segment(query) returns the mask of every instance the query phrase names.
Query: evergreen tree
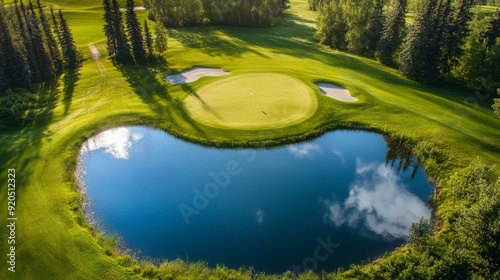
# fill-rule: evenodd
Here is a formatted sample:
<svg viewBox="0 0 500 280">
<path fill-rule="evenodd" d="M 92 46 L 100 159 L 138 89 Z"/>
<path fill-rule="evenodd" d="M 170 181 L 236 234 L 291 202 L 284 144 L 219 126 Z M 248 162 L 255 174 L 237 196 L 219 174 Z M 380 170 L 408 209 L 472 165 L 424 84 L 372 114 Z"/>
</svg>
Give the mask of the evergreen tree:
<svg viewBox="0 0 500 280">
<path fill-rule="evenodd" d="M 37 83 L 42 81 L 40 70 L 36 56 L 36 51 L 33 45 L 31 36 L 31 32 L 29 32 L 28 24 L 26 21 L 26 10 L 24 5 L 22 1 L 18 4 L 17 0 L 14 0 L 14 7 L 16 19 L 17 28 L 21 35 L 20 39 L 21 43 L 20 48 L 22 50 L 22 54 L 28 64 L 28 68 L 30 69 L 30 79 L 32 84 Z"/>
<path fill-rule="evenodd" d="M 116 47 L 116 55 L 115 57 L 118 62 L 129 62 L 133 61 L 131 50 L 127 35 L 126 35 L 121 13 L 119 5 L 117 0 L 111 0 L 111 22 L 113 30 L 113 35 L 115 39 Z"/>
<path fill-rule="evenodd" d="M 496 42 L 497 38 L 500 38 L 500 10 L 497 10 L 491 17 L 488 22 L 488 26 L 486 31 L 484 32 L 483 36 L 487 41 L 487 47 L 490 49 Z"/>
<path fill-rule="evenodd" d="M 41 6 L 40 0 L 37 0 L 37 6 L 38 4 L 40 23 L 42 28 L 45 41 L 48 49 L 55 73 L 61 73 L 63 66 L 63 62 L 59 48 L 51 30 L 49 22 L 43 11 L 42 4 Z"/>
<path fill-rule="evenodd" d="M 463 53 L 462 47 L 463 43 L 469 32 L 469 23 L 472 17 L 471 9 L 474 3 L 474 0 L 458 0 L 457 6 L 455 10 L 451 15 L 449 24 L 443 36 L 442 47 L 442 53 L 440 69 L 441 69 L 441 74 L 445 74 L 449 73 L 452 67 L 457 64 L 459 56 Z"/>
<path fill-rule="evenodd" d="M 487 25 L 486 19 L 479 14 L 474 16 L 469 25 L 470 31 L 469 35 L 466 38 L 463 47 L 463 53 L 460 57 L 457 64 L 453 68 L 453 75 L 466 82 L 471 87 L 473 87 L 480 83 L 480 77 L 488 77 L 488 71 L 487 66 L 485 63 L 487 55 L 487 49 L 485 41 L 482 35 Z"/>
<path fill-rule="evenodd" d="M 6 24 L 4 20 L 4 14 L 3 7 L 0 7 L 0 91 L 8 88 L 12 85 L 9 77 L 5 70 L 7 66 L 8 53 L 6 51 L 8 44 L 12 44 L 12 38 L 8 32 Z"/>
<path fill-rule="evenodd" d="M 154 46 L 155 50 L 159 53 L 160 57 L 167 49 L 167 40 L 168 40 L 166 28 L 164 26 L 161 22 L 156 22 L 155 27 L 155 32 L 156 36 L 154 40 Z"/>
<path fill-rule="evenodd" d="M 61 47 L 63 56 L 65 60 L 65 66 L 71 69 L 76 68 L 80 64 L 81 60 L 81 56 L 74 42 L 72 33 L 60 9 L 59 12 L 59 27 L 61 34 Z"/>
<path fill-rule="evenodd" d="M 61 32 L 59 28 L 59 25 L 56 14 L 54 12 L 52 7 L 50 8 L 52 24 L 55 35 L 56 35 L 57 41 L 59 44 L 60 46 L 60 43 L 62 40 Z"/>
<path fill-rule="evenodd" d="M 423 82 L 432 82 L 436 81 L 439 75 L 438 67 L 439 51 L 435 46 L 440 46 L 435 42 L 438 40 L 436 32 L 436 24 L 435 20 L 437 1 L 433 0 L 426 0 L 424 7 L 417 15 L 413 25 L 403 45 L 400 57 L 400 70 L 403 75 L 411 79 Z"/>
<path fill-rule="evenodd" d="M 400 47 L 403 40 L 403 31 L 405 27 L 405 18 L 406 12 L 407 0 L 397 0 L 396 6 L 390 13 L 388 17 L 387 22 L 382 33 L 381 38 L 379 42 L 377 47 L 376 58 L 385 65 L 394 66 L 395 64 L 394 60 L 394 56 L 399 47 Z"/>
<path fill-rule="evenodd" d="M 330 2 L 324 1 L 320 3 L 319 7 L 318 20 L 318 29 L 316 35 L 321 44 L 327 45 L 335 49 L 344 50 L 346 47 L 346 40 L 347 26 L 343 18 L 343 8 L 341 0 L 333 0 Z"/>
<path fill-rule="evenodd" d="M 144 43 L 142 34 L 142 30 L 136 14 L 134 10 L 135 5 L 134 0 L 126 0 L 126 22 L 127 30 L 131 44 L 133 56 L 136 62 L 139 62 L 145 60 L 146 56 L 144 48 Z"/>
<path fill-rule="evenodd" d="M 5 67 L 3 62 L 2 62 L 0 62 L 0 91 L 7 89 L 11 86 L 11 84 L 10 80 L 7 75 L 5 71 Z M 4 59 L 4 54 L 0 52 L 0 59 L 3 61 Z"/>
<path fill-rule="evenodd" d="M 113 12 L 110 0 L 104 0 L 103 3 L 104 12 L 103 16 L 104 22 L 105 20 L 104 27 L 104 31 L 106 38 L 106 45 L 109 57 L 116 57 L 117 53 L 117 37 L 114 31 L 115 31 L 113 21 L 114 19 Z"/>
<path fill-rule="evenodd" d="M 34 10 L 33 4 L 30 0 L 28 3 L 28 9 L 25 14 L 26 18 L 25 20 L 28 27 L 29 36 L 31 37 L 33 48 L 35 52 L 34 57 L 37 61 L 36 63 L 38 66 L 39 72 L 41 73 L 40 78 L 37 82 L 43 82 L 55 77 L 55 73 L 52 61 L 48 52 L 45 46 L 40 27 L 39 21 Z"/>
<path fill-rule="evenodd" d="M 0 52 L 2 55 L 0 63 L 3 65 L 5 77 L 8 79 L 8 86 L 17 87 L 32 88 L 33 86 L 32 77 L 27 60 L 23 53 L 22 46 L 19 46 L 20 42 L 15 46 L 15 39 L 7 23 L 3 14 L 5 11 L 0 7 Z M 13 23 L 16 28 L 18 23 L 17 21 Z M 4 86 L 7 86 L 7 84 L 4 80 Z"/>
<path fill-rule="evenodd" d="M 367 50 L 369 54 L 374 54 L 377 46 L 381 38 L 382 31 L 384 26 L 384 20 L 383 9 L 384 5 L 383 0 L 374 0 L 374 6 L 370 21 L 368 25 L 368 29 L 365 32 L 365 37 L 367 41 Z"/>
<path fill-rule="evenodd" d="M 147 54 L 148 58 L 152 58 L 154 49 L 153 48 L 153 39 L 148 26 L 147 24 L 147 20 L 145 20 L 144 23 L 144 36 L 145 36 L 144 40 Z"/>
</svg>

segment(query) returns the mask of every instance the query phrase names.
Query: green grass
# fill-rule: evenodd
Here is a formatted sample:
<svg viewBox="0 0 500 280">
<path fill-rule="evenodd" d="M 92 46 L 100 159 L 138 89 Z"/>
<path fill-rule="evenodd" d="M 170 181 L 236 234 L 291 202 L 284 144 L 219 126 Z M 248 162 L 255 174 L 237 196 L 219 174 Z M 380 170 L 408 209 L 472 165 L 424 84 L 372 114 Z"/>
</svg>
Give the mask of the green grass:
<svg viewBox="0 0 500 280">
<path fill-rule="evenodd" d="M 88 59 L 76 75 L 66 79 L 62 77 L 56 88 L 58 92 L 36 121 L 21 128 L 10 128 L 5 122 L 0 127 L 0 182 L 5 185 L 8 168 L 17 168 L 17 271 L 14 275 L 5 270 L 6 256 L 6 231 L 0 231 L 1 279 L 117 279 L 140 278 L 137 267 L 115 253 L 82 219 L 78 187 L 73 176 L 79 145 L 88 137 L 103 129 L 123 124 L 144 124 L 164 129 L 177 136 L 208 145 L 223 146 L 254 146 L 275 145 L 309 138 L 335 128 L 361 128 L 382 132 L 388 135 L 405 138 L 418 155 L 425 159 L 427 171 L 441 182 L 456 170 L 480 156 L 485 163 L 500 166 L 500 119 L 493 114 L 488 101 L 479 99 L 472 91 L 448 85 L 427 86 L 403 78 L 395 71 L 368 59 L 333 51 L 317 45 L 314 39 L 314 13 L 306 10 L 307 0 L 292 1 L 290 15 L 275 27 L 263 29 L 252 29 L 217 27 L 180 28 L 170 30 L 169 49 L 165 56 L 168 61 L 168 65 L 144 67 L 129 66 L 117 67 L 103 56 L 97 61 L 91 60 L 87 45 L 94 42 L 104 55 L 105 49 L 100 12 L 96 8 L 101 1 L 45 1 L 62 7 L 73 29 L 76 42 Z M 236 74 L 261 73 L 285 74 L 309 86 L 317 99 L 317 108 L 307 121 L 280 128 L 255 131 L 230 128 L 216 128 L 193 120 L 185 109 L 186 98 L 212 83 L 213 79 L 202 79 L 186 87 L 169 85 L 165 81 L 165 75 L 187 69 L 194 66 L 219 67 Z M 330 82 L 347 88 L 359 101 L 351 105 L 323 96 L 314 84 L 318 82 Z M 447 208 L 452 207 L 453 201 L 444 201 L 436 207 L 438 215 L 446 216 Z M 437 151 L 443 155 L 445 162 L 435 162 L 425 154 Z M 193 267 L 189 275 L 207 275 L 207 270 L 198 266 Z M 6 207 L 6 191 L 0 194 L 0 207 Z M 6 221 L 6 214 L 3 209 L 0 213 L 0 221 Z M 445 188 L 436 198 L 446 193 Z"/>
<path fill-rule="evenodd" d="M 197 121 L 210 126 L 237 129 L 251 129 L 258 130 L 284 127 L 301 122 L 313 115 L 317 107 L 316 97 L 310 88 L 300 81 L 282 74 L 268 73 L 254 73 L 250 74 L 237 75 L 219 80 L 203 87 L 186 98 L 185 105 L 190 116 Z M 249 92 L 254 93 L 252 97 Z"/>
</svg>

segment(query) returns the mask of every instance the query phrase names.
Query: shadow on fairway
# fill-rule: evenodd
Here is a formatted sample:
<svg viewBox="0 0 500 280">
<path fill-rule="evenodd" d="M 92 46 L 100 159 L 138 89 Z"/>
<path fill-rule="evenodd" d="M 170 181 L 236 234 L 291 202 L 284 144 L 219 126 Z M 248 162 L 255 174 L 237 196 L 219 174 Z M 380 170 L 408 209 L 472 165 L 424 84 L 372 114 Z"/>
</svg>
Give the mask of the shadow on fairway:
<svg viewBox="0 0 500 280">
<path fill-rule="evenodd" d="M 251 52 L 261 56 L 265 56 L 259 52 L 250 48 L 247 42 L 243 42 L 233 39 L 237 37 L 229 38 L 224 35 L 223 28 L 213 27 L 188 27 L 184 28 L 178 28 L 170 30 L 170 37 L 174 38 L 180 42 L 180 43 L 189 48 L 195 48 L 211 56 L 224 56 L 239 57 L 244 53 Z"/>
<path fill-rule="evenodd" d="M 162 84 L 158 81 L 157 75 L 167 69 L 162 63 L 150 66 L 151 65 L 131 65 L 123 64 L 117 65 L 117 67 L 135 92 L 145 104 L 149 105 L 152 110 L 159 115 L 162 116 L 166 109 L 166 102 L 172 100 L 168 93 L 167 87 Z"/>
<path fill-rule="evenodd" d="M 0 150 L 0 164 L 5 172 L 11 168 L 15 168 L 17 173 L 22 173 L 27 174 L 31 172 L 28 168 L 32 162 L 40 159 L 40 147 L 43 141 L 51 141 L 51 137 L 54 132 L 48 129 L 53 120 L 53 111 L 56 106 L 57 100 L 60 92 L 58 83 L 55 81 L 37 85 L 31 96 L 36 96 L 36 98 L 30 98 L 24 101 L 28 103 L 27 109 L 24 113 L 26 117 L 25 121 L 17 120 L 9 120 L 5 119 L 1 121 L 0 136 L 0 142 L 3 146 Z M 16 178 L 16 188 L 21 189 L 28 185 L 27 180 L 28 176 L 20 176 Z"/>
<path fill-rule="evenodd" d="M 199 128 L 199 124 L 190 117 L 184 109 L 183 102 L 177 99 L 173 99 L 169 94 L 167 85 L 163 82 L 164 76 L 168 69 L 164 60 L 146 65 L 117 65 L 117 67 L 138 96 L 146 104 L 162 119 L 167 119 L 176 127 L 188 126 L 203 134 L 203 131 Z M 191 88 L 190 91 L 195 92 Z"/>
<path fill-rule="evenodd" d="M 64 101 L 64 114 L 67 115 L 70 107 L 71 105 L 74 89 L 77 82 L 80 78 L 80 74 L 79 72 L 80 68 L 76 68 L 78 69 L 71 69 L 64 75 L 63 82 L 64 86 L 63 90 L 64 96 L 63 103 Z"/>
</svg>

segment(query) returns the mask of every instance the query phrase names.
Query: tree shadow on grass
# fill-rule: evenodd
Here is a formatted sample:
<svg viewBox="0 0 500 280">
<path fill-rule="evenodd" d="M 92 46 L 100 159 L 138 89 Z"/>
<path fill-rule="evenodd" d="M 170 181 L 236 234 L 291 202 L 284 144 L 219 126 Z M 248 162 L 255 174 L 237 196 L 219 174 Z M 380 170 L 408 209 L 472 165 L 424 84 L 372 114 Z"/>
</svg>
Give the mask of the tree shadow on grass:
<svg viewBox="0 0 500 280">
<path fill-rule="evenodd" d="M 32 162 L 40 159 L 40 148 L 42 145 L 42 141 L 50 141 L 53 134 L 48 128 L 53 120 L 53 111 L 56 106 L 59 92 L 57 80 L 37 85 L 35 89 L 31 94 L 38 97 L 29 100 L 28 108 L 24 113 L 26 118 L 23 120 L 4 119 L 0 120 L 1 125 L 0 132 L 0 143 L 2 148 L 0 150 L 0 169 L 4 171 L 11 168 L 16 169 L 16 173 L 26 174 L 26 176 L 19 176 L 16 180 L 16 188 L 20 189 L 27 185 L 28 175 L 34 171 L 29 169 Z"/>
<path fill-rule="evenodd" d="M 64 114 L 67 115 L 70 107 L 71 105 L 74 89 L 77 82 L 80 78 L 79 68 L 75 68 L 77 69 L 69 69 L 65 74 L 63 80 L 64 86 L 63 90 L 64 96 L 63 103 L 64 101 Z"/>
<path fill-rule="evenodd" d="M 198 100 L 202 105 L 203 108 L 207 111 L 216 116 L 217 118 L 222 119 L 222 117 L 218 114 L 216 110 L 208 104 L 206 102 L 189 84 L 185 83 L 181 85 L 181 87 L 183 90 L 185 92 L 193 96 L 198 99 Z M 182 110 L 185 111 L 185 110 L 186 109 Z"/>
<path fill-rule="evenodd" d="M 212 56 L 222 56 L 239 57 L 243 54 L 249 52 L 266 57 L 263 54 L 251 48 L 248 42 L 243 42 L 234 39 L 237 37 L 228 38 L 224 33 L 225 27 L 187 27 L 183 28 L 170 29 L 170 37 L 171 37 L 177 40 L 183 45 L 189 48 L 193 48 Z"/>
<path fill-rule="evenodd" d="M 157 77 L 161 72 L 166 70 L 163 68 L 155 67 L 148 65 L 135 65 L 121 64 L 117 66 L 120 71 L 139 98 L 146 104 L 150 106 L 153 111 L 160 116 L 163 116 L 166 109 L 166 103 L 172 99 L 168 93 L 167 87 L 160 82 Z"/>
<path fill-rule="evenodd" d="M 116 65 L 122 74 L 141 100 L 150 107 L 153 112 L 161 119 L 168 119 L 178 128 L 185 126 L 191 127 L 193 129 L 202 132 L 199 128 L 199 124 L 189 117 L 185 109 L 182 101 L 172 98 L 169 94 L 167 84 L 163 81 L 165 78 L 164 74 L 168 69 L 163 61 L 146 65 Z"/>
</svg>

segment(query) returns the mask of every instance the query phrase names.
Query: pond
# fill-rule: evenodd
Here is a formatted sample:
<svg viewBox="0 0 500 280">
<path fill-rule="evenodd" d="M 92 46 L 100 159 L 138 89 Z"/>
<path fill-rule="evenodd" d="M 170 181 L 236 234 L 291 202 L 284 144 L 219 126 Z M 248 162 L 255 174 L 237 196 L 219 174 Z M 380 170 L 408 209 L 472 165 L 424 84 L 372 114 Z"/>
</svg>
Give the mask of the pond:
<svg viewBox="0 0 500 280">
<path fill-rule="evenodd" d="M 374 133 L 355 131 L 337 131 L 328 133 L 310 142 L 284 146 L 280 148 L 256 150 L 249 149 L 231 150 L 206 148 L 177 139 L 160 130 L 135 126 L 115 128 L 101 133 L 88 140 L 82 148 L 78 173 L 90 202 L 85 211 L 107 232 L 119 235 L 123 240 L 125 246 L 148 258 L 174 260 L 205 261 L 211 266 L 222 264 L 232 268 L 243 266 L 270 273 L 281 273 L 287 270 L 298 272 L 306 270 L 331 271 L 380 256 L 407 241 L 410 225 L 422 217 L 430 218 L 431 210 L 427 203 L 433 189 L 421 167 L 409 151 L 403 149 L 401 144 Z"/>
</svg>

